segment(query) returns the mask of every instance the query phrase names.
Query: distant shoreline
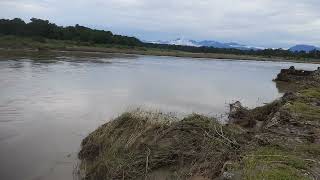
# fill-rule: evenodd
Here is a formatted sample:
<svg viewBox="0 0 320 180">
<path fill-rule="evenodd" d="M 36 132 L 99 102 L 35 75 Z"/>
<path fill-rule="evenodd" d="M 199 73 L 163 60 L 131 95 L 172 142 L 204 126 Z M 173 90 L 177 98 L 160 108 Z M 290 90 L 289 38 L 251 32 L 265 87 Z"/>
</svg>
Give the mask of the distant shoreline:
<svg viewBox="0 0 320 180">
<path fill-rule="evenodd" d="M 268 57 L 251 56 L 239 55 L 225 54 L 203 53 L 176 52 L 164 51 L 146 51 L 131 49 L 108 48 L 90 47 L 68 47 L 64 48 L 50 49 L 41 50 L 33 48 L 0 48 L 0 57 L 28 57 L 31 53 L 31 57 L 39 53 L 43 53 L 52 52 L 57 53 L 62 52 L 91 53 L 115 54 L 141 55 L 160 56 L 176 57 L 197 58 L 203 58 L 215 60 L 238 60 L 259 61 L 282 62 L 303 63 L 320 64 L 320 61 L 311 59 L 307 60 L 288 59 L 276 57 L 266 58 Z"/>
<path fill-rule="evenodd" d="M 123 54 L 144 55 L 160 56 L 179 57 L 200 58 L 216 59 L 227 60 L 243 60 L 262 61 L 283 62 L 307 63 L 318 64 L 320 64 L 320 60 L 308 59 L 309 60 L 288 59 L 277 57 L 269 57 L 271 58 L 257 56 L 237 55 L 228 54 L 208 53 L 197 53 L 183 52 L 157 51 L 155 52 L 143 51 L 127 49 L 126 50 L 109 48 L 101 48 L 103 49 L 92 47 L 79 47 L 73 48 L 75 47 L 69 47 L 71 48 L 66 48 L 65 51 L 83 52 L 102 53 L 119 53 Z"/>
<path fill-rule="evenodd" d="M 95 53 L 111 53 L 130 54 L 143 55 L 164 56 L 179 57 L 202 58 L 220 59 L 243 60 L 266 61 L 282 62 L 286 62 L 309 63 L 320 64 L 320 59 L 298 58 L 288 58 L 277 56 L 266 56 L 244 55 L 233 54 L 219 53 L 204 53 L 190 52 L 178 50 L 145 47 L 135 46 L 113 45 L 109 44 L 95 44 L 85 43 L 74 41 L 69 41 L 46 39 L 37 40 L 33 38 L 20 37 L 14 36 L 0 36 L 0 57 L 7 56 L 9 57 L 14 56 L 19 57 L 19 55 L 24 56 L 25 54 L 32 53 L 36 56 L 36 53 L 55 52 L 60 51 L 81 52 L 84 53 L 88 52 Z"/>
</svg>

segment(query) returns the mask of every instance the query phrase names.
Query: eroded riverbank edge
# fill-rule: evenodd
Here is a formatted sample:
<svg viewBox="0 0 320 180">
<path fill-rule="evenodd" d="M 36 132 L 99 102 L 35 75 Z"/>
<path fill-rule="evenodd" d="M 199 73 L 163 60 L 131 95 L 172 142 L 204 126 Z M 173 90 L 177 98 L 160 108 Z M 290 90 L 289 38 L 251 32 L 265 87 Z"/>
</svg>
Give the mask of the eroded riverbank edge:
<svg viewBox="0 0 320 180">
<path fill-rule="evenodd" d="M 223 125 L 214 118 L 197 114 L 193 114 L 181 119 L 172 116 L 167 114 L 142 111 L 127 112 L 110 122 L 103 125 L 83 140 L 79 157 L 81 161 L 80 174 L 84 179 L 223 179 L 320 179 L 320 69 L 313 72 L 299 71 L 291 68 L 287 70 L 282 70 L 275 80 L 279 82 L 292 84 L 297 87 L 292 92 L 288 92 L 281 98 L 264 106 L 251 109 L 243 108 L 240 103 L 233 104 L 230 113 L 230 123 Z"/>
</svg>

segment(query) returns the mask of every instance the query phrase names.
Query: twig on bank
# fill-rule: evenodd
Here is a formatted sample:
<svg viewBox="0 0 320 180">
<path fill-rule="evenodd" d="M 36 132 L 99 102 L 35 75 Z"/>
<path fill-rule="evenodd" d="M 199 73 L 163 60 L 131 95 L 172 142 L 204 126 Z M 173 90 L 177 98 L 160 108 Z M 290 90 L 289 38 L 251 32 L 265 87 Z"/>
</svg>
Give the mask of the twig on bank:
<svg viewBox="0 0 320 180">
<path fill-rule="evenodd" d="M 148 169 L 149 157 L 151 153 L 151 150 L 147 147 L 148 152 L 147 153 L 146 161 L 145 174 L 145 180 L 147 180 Z"/>
</svg>

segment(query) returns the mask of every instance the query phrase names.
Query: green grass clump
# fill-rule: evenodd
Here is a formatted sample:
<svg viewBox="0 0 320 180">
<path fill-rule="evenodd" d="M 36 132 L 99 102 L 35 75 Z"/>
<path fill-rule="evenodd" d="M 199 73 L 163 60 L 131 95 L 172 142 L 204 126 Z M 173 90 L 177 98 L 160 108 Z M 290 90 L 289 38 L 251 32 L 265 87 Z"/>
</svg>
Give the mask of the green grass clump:
<svg viewBox="0 0 320 180">
<path fill-rule="evenodd" d="M 289 105 L 289 110 L 294 113 L 298 115 L 301 119 L 305 120 L 309 120 L 313 121 L 320 120 L 320 108 L 319 106 L 315 106 L 308 104 L 304 102 L 302 102 L 296 101 Z"/>
<path fill-rule="evenodd" d="M 303 154 L 309 157 L 310 158 L 320 158 L 320 144 L 310 143 L 306 144 L 301 144 L 295 147 L 295 151 L 298 153 Z"/>
<path fill-rule="evenodd" d="M 301 93 L 303 96 L 303 97 L 312 98 L 316 98 L 320 99 L 320 88 L 309 88 L 311 89 L 302 90 Z"/>
<path fill-rule="evenodd" d="M 259 148 L 248 154 L 244 156 L 242 160 L 243 178 L 250 180 L 270 179 L 275 180 L 303 180 L 312 179 L 303 174 L 309 167 L 308 162 L 294 153 L 289 151 L 283 150 L 276 147 L 259 147 Z"/>
<path fill-rule="evenodd" d="M 320 123 L 320 108 L 319 104 L 320 96 L 320 88 L 307 88 L 309 89 L 305 89 L 298 92 L 296 98 L 293 100 L 289 101 L 289 102 L 286 106 L 286 107 L 290 114 L 298 116 L 297 120 L 302 121 L 312 121 L 316 123 Z"/>
</svg>

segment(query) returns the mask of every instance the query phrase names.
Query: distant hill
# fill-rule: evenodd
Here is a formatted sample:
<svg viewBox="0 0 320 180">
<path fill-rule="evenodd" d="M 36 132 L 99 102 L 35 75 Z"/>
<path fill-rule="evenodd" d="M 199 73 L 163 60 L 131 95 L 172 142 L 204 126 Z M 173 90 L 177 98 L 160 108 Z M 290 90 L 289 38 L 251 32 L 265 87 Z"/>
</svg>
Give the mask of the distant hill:
<svg viewBox="0 0 320 180">
<path fill-rule="evenodd" d="M 150 43 L 160 44 L 179 45 L 187 46 L 202 47 L 200 46 L 218 48 L 233 49 L 246 50 L 250 50 L 250 49 L 254 50 L 263 49 L 257 47 L 249 46 L 233 42 L 227 43 L 220 42 L 216 41 L 208 40 L 199 41 L 183 39 L 184 38 L 179 38 L 174 40 L 168 41 L 151 41 Z"/>
<path fill-rule="evenodd" d="M 298 45 L 294 46 L 288 49 L 292 52 L 298 52 L 302 51 L 309 52 L 313 50 L 320 50 L 320 48 L 315 46 L 309 45 Z"/>
</svg>

